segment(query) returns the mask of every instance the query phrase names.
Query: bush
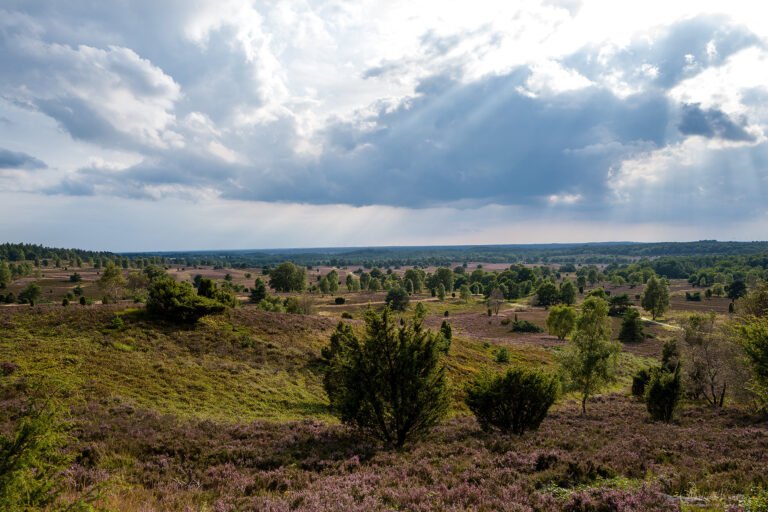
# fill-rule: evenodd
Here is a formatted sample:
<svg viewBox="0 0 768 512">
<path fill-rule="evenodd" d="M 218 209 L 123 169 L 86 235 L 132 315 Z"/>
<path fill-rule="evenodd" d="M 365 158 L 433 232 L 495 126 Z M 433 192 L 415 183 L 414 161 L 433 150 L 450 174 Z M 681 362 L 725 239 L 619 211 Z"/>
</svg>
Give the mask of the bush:
<svg viewBox="0 0 768 512">
<path fill-rule="evenodd" d="M 350 313 L 345 311 L 346 312 L 342 312 L 341 317 L 341 318 L 346 319 L 352 319 L 353 317 L 354 316 Z"/>
<path fill-rule="evenodd" d="M 531 333 L 540 333 L 545 331 L 541 327 L 526 320 L 515 320 L 512 324 L 512 332 Z"/>
<path fill-rule="evenodd" d="M 695 301 L 699 302 L 702 300 L 701 297 L 701 293 L 697 291 L 698 292 L 689 293 L 691 292 L 685 292 L 685 297 L 687 301 Z"/>
<path fill-rule="evenodd" d="M 552 307 L 547 318 L 546 323 L 549 333 L 550 334 L 558 337 L 558 339 L 563 340 L 573 331 L 576 321 L 576 312 L 572 307 L 565 305 L 558 305 Z"/>
<path fill-rule="evenodd" d="M 635 343 L 642 342 L 645 338 L 643 323 L 639 312 L 635 309 L 628 309 L 624 314 L 618 338 L 624 343 Z"/>
<path fill-rule="evenodd" d="M 403 321 L 397 328 L 392 320 L 391 311 L 387 308 L 381 315 L 371 310 L 366 312 L 366 333 L 360 340 L 349 325 L 340 322 L 331 338 L 330 345 L 322 350 L 322 356 L 328 366 L 324 379 L 324 386 L 329 398 L 332 411 L 345 423 L 356 427 L 382 440 L 386 445 L 401 447 L 408 441 L 426 435 L 447 413 L 449 401 L 444 365 L 441 360 L 440 344 L 443 337 L 422 328 L 422 317 L 418 315 L 411 321 Z"/>
<path fill-rule="evenodd" d="M 337 305 L 341 305 L 345 304 L 346 300 L 344 297 L 337 297 L 334 299 L 334 303 Z"/>
<path fill-rule="evenodd" d="M 633 396 L 641 398 L 644 397 L 645 391 L 648 384 L 651 378 L 651 372 L 647 369 L 641 369 L 634 375 L 632 379 L 632 383 L 631 392 Z"/>
<path fill-rule="evenodd" d="M 501 363 L 504 364 L 509 363 L 510 359 L 509 350 L 505 347 L 501 347 L 496 353 L 495 360 L 497 363 Z"/>
<path fill-rule="evenodd" d="M 70 300 L 66 297 L 62 299 L 62 306 L 68 306 L 70 304 Z"/>
<path fill-rule="evenodd" d="M 556 377 L 539 371 L 516 367 L 498 375 L 482 374 L 466 388 L 467 395 L 465 400 L 470 410 L 474 413 L 481 428 L 486 431 L 495 428 L 503 432 L 521 435 L 527 430 L 536 430 L 547 414 L 548 410 L 557 398 L 559 387 Z"/>
<path fill-rule="evenodd" d="M 385 301 L 388 307 L 395 311 L 405 311 L 409 303 L 409 294 L 402 288 L 396 287 L 389 290 L 386 296 Z"/>
<path fill-rule="evenodd" d="M 191 284 L 176 282 L 172 277 L 160 277 L 151 283 L 146 307 L 148 312 L 172 321 L 187 323 L 193 323 L 203 316 L 224 311 L 225 305 L 213 299 L 197 295 Z"/>
<path fill-rule="evenodd" d="M 679 365 L 674 371 L 668 371 L 662 368 L 653 371 L 650 380 L 647 385 L 645 396 L 647 409 L 651 416 L 654 420 L 667 422 L 671 421 L 680 399 L 682 391 Z"/>
</svg>

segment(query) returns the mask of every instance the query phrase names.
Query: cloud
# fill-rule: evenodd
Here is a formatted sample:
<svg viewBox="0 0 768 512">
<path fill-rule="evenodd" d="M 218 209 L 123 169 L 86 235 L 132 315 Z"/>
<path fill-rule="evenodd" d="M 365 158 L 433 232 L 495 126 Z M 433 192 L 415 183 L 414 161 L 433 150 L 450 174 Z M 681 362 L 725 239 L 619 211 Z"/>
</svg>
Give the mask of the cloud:
<svg viewBox="0 0 768 512">
<path fill-rule="evenodd" d="M 682 107 L 682 114 L 680 123 L 677 128 L 684 134 L 689 135 L 699 135 L 707 137 L 717 137 L 728 140 L 735 141 L 755 141 L 755 136 L 747 131 L 743 126 L 736 123 L 720 110 L 714 109 L 701 109 L 699 104 L 684 104 Z"/>
<path fill-rule="evenodd" d="M 47 166 L 44 162 L 34 157 L 22 152 L 16 152 L 1 148 L 0 149 L 0 169 L 23 169 L 27 170 L 42 169 L 46 168 Z"/>
</svg>

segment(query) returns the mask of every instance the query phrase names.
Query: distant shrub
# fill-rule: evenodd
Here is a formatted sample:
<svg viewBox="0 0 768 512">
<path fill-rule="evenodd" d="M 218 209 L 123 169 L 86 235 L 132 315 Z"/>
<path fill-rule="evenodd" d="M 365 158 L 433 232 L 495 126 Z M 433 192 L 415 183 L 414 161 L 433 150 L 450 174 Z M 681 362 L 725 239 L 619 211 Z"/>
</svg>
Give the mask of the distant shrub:
<svg viewBox="0 0 768 512">
<path fill-rule="evenodd" d="M 354 316 L 350 313 L 345 311 L 346 312 L 342 312 L 341 317 L 341 318 L 346 319 L 352 319 L 353 317 Z"/>
<path fill-rule="evenodd" d="M 445 317 L 449 317 L 450 315 L 449 311 L 447 310 L 445 310 L 443 316 Z"/>
<path fill-rule="evenodd" d="M 443 345 L 441 347 L 442 351 L 447 354 L 449 352 L 452 341 L 452 329 L 451 324 L 444 320 L 441 324 L 440 332 L 444 341 Z"/>
<path fill-rule="evenodd" d="M 509 351 L 506 347 L 502 347 L 496 352 L 495 361 L 498 363 L 502 363 L 504 364 L 509 363 L 510 359 Z"/>
<path fill-rule="evenodd" d="M 541 327 L 526 320 L 516 320 L 512 325 L 512 332 L 531 333 L 540 333 L 545 331 Z"/>
<path fill-rule="evenodd" d="M 634 375 L 632 379 L 632 383 L 631 392 L 633 396 L 641 398 L 644 397 L 645 392 L 647 385 L 651 378 L 650 370 L 646 369 L 641 369 Z"/>
<path fill-rule="evenodd" d="M 346 303 L 346 299 L 343 297 L 337 297 L 334 299 L 334 303 L 337 305 L 342 305 Z"/>
<path fill-rule="evenodd" d="M 79 304 L 83 306 L 84 306 L 87 304 L 87 300 L 86 297 L 81 295 L 79 299 Z"/>
<path fill-rule="evenodd" d="M 700 292 L 697 291 L 692 293 L 690 292 L 685 292 L 685 297 L 687 301 L 694 301 L 699 302 L 702 300 Z"/>
<path fill-rule="evenodd" d="M 618 338 L 624 343 L 638 343 L 643 341 L 645 337 L 643 323 L 639 312 L 636 309 L 632 308 L 627 310 L 624 314 Z"/>
<path fill-rule="evenodd" d="M 645 393 L 646 404 L 648 412 L 654 420 L 667 422 L 671 421 L 679 403 L 682 392 L 681 380 L 679 366 L 673 371 L 668 371 L 662 368 L 653 371 Z"/>
<path fill-rule="evenodd" d="M 268 296 L 260 301 L 258 304 L 258 308 L 264 311 L 275 312 L 285 312 L 285 308 L 283 304 L 283 300 L 277 296 Z"/>
<path fill-rule="evenodd" d="M 501 325 L 506 326 L 510 324 L 511 323 L 511 319 L 508 317 L 504 317 L 500 322 Z"/>
<path fill-rule="evenodd" d="M 396 287 L 389 290 L 386 296 L 385 301 L 388 306 L 395 311 L 405 311 L 409 303 L 409 294 L 402 288 Z"/>
<path fill-rule="evenodd" d="M 110 322 L 111 327 L 115 329 L 122 329 L 125 325 L 123 320 L 121 316 L 116 314 L 115 314 L 112 318 Z"/>
<path fill-rule="evenodd" d="M 557 398 L 559 387 L 557 377 L 539 371 L 518 367 L 514 367 L 499 375 L 482 374 L 467 387 L 466 403 L 475 416 L 482 429 L 486 431 L 495 428 L 503 432 L 521 435 L 527 430 L 535 430 L 545 418 L 550 407 Z"/>
<path fill-rule="evenodd" d="M 70 304 L 70 300 L 66 297 L 65 296 L 62 300 L 62 306 L 68 306 Z"/>
</svg>

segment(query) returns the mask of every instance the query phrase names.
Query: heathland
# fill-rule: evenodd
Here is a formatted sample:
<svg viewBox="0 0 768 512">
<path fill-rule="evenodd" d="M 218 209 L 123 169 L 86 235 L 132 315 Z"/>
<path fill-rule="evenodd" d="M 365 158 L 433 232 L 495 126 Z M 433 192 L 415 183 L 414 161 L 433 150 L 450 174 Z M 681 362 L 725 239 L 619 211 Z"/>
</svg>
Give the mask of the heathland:
<svg viewBox="0 0 768 512">
<path fill-rule="evenodd" d="M 765 244 L 724 244 L 706 241 L 689 244 L 643 244 L 334 250 L 144 254 L 123 255 L 10 244 L 0 246 L 0 450 L 0 509 L 176 510 L 748 510 L 768 510 L 768 424 L 759 350 L 765 343 L 768 263 Z M 397 446 L 338 412 L 326 377 L 336 361 L 327 354 L 333 335 L 345 329 L 363 339 L 372 317 L 386 310 L 408 327 L 415 314 L 444 346 L 436 360 L 444 371 L 447 408 L 432 429 Z M 466 399 L 472 384 L 514 368 L 556 378 L 560 391 L 542 421 L 519 435 L 481 426 Z M 605 379 L 586 390 L 572 364 L 580 345 L 598 340 L 605 352 Z M 573 312 L 573 323 L 559 332 L 553 318 L 565 309 Z M 654 398 L 653 386 L 675 396 Z M 658 414 L 658 404 L 668 405 L 667 414 Z"/>
</svg>

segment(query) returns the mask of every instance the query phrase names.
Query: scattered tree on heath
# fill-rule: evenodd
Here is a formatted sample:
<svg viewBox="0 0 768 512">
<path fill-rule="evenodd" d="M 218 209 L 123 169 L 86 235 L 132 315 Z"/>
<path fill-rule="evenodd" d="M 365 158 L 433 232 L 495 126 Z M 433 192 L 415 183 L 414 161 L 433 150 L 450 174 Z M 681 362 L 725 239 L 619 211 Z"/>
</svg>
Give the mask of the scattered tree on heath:
<svg viewBox="0 0 768 512">
<path fill-rule="evenodd" d="M 618 358 L 621 348 L 617 342 L 611 341 L 611 328 L 608 316 L 608 306 L 607 302 L 597 297 L 586 298 L 582 306 L 582 310 L 577 319 L 574 334 L 564 350 L 559 356 L 560 363 L 573 388 L 581 394 L 582 415 L 586 415 L 586 403 L 589 398 L 609 383 L 614 381 Z"/>
<path fill-rule="evenodd" d="M 646 283 L 646 286 L 641 299 L 641 304 L 644 309 L 652 314 L 653 321 L 655 320 L 665 312 L 669 306 L 669 290 L 666 281 L 655 276 L 651 276 Z"/>
</svg>

